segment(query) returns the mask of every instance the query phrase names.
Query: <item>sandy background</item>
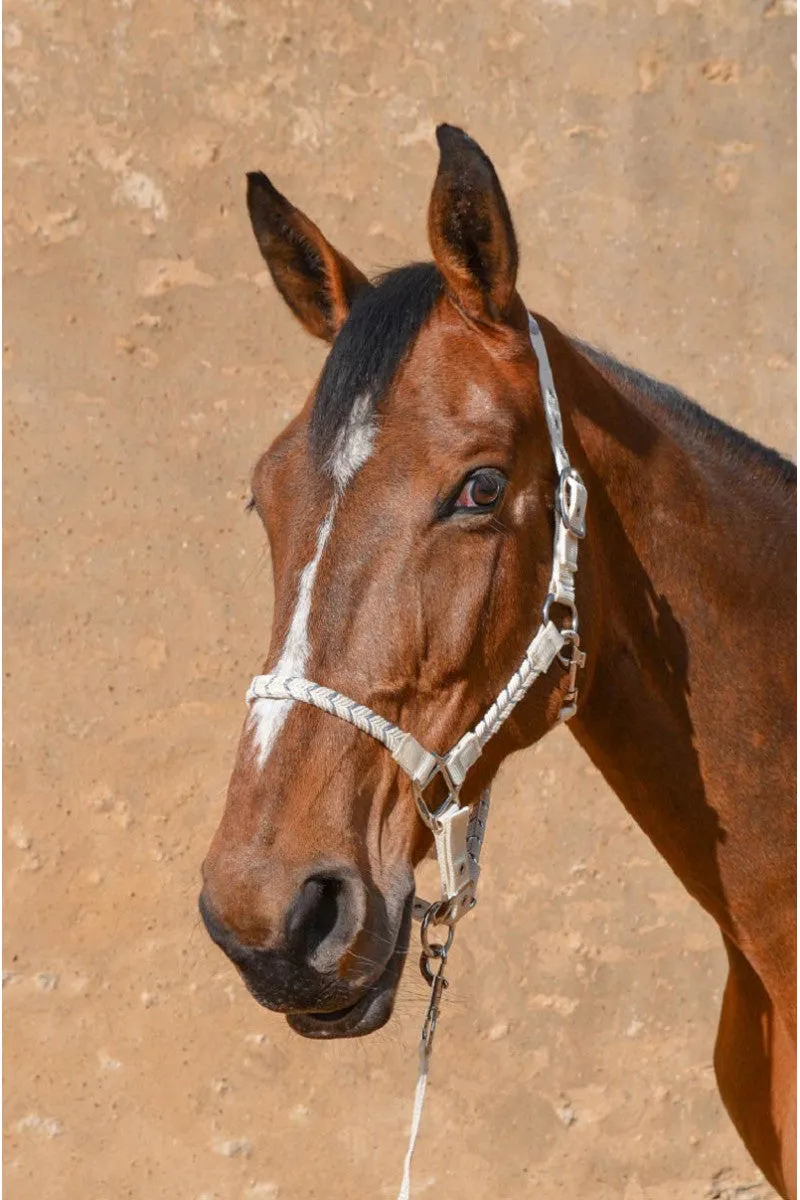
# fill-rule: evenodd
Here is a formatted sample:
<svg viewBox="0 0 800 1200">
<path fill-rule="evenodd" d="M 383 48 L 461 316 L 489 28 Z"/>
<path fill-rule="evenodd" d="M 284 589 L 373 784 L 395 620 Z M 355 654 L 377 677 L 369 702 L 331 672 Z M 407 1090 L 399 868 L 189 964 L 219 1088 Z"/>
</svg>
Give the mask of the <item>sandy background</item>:
<svg viewBox="0 0 800 1200">
<path fill-rule="evenodd" d="M 304 399 L 323 356 L 273 295 L 246 221 L 243 172 L 262 167 L 358 263 L 374 270 L 426 254 L 424 213 L 435 169 L 434 122 L 462 123 L 491 153 L 508 192 L 523 253 L 521 292 L 532 308 L 694 394 L 705 405 L 787 453 L 794 449 L 794 5 L 787 0 L 599 0 L 313 3 L 9 0 L 5 7 L 5 961 L 5 1183 L 7 1200 L 256 1200 L 395 1196 L 408 1126 L 424 988 L 411 970 L 393 1024 L 370 1040 L 326 1046 L 304 1042 L 254 1003 L 197 923 L 198 867 L 218 818 L 243 713 L 243 692 L 268 643 L 271 573 L 259 523 L 242 515 L 251 464 Z M 724 967 L 720 941 L 564 731 L 510 764 L 497 787 L 479 910 L 460 930 L 419 1151 L 416 1196 L 652 1200 L 770 1196 L 720 1108 L 710 1063 Z"/>
</svg>

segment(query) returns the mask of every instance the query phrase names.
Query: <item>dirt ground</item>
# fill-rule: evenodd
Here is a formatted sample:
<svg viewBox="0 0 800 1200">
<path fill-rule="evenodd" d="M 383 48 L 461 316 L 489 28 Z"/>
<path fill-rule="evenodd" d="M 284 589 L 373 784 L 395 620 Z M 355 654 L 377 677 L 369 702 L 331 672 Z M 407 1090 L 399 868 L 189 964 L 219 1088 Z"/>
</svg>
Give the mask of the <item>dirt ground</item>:
<svg viewBox="0 0 800 1200">
<path fill-rule="evenodd" d="M 198 868 L 219 816 L 251 674 L 260 667 L 270 625 L 271 574 L 260 525 L 243 514 L 251 464 L 304 400 L 323 356 L 275 297 L 247 225 L 243 172 L 262 167 L 358 263 L 374 270 L 426 255 L 425 210 L 437 160 L 432 128 L 441 119 L 464 125 L 492 154 L 509 196 L 523 254 L 521 292 L 532 308 L 685 390 L 766 443 L 794 453 L 794 4 L 786 0 L 365 1 L 356 3 L 154 0 L 8 0 L 5 9 L 5 808 L 5 1183 L 7 1200 L 285 1200 L 395 1196 L 408 1126 L 425 989 L 410 970 L 391 1026 L 369 1040 L 328 1045 L 304 1042 L 255 1004 L 197 922 Z M 415 1197 L 683 1199 L 771 1196 L 730 1126 L 716 1093 L 710 1060 L 724 974 L 720 940 L 564 730 L 508 765 L 496 788 L 480 907 L 459 932 L 417 1163 Z"/>
</svg>

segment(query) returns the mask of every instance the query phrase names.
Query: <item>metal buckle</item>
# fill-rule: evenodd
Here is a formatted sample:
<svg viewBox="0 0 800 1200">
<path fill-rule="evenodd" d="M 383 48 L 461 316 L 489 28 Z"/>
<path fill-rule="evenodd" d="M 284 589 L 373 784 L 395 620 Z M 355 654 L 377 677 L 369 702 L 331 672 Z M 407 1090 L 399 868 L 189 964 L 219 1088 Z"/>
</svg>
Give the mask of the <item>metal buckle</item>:
<svg viewBox="0 0 800 1200">
<path fill-rule="evenodd" d="M 476 880 L 466 880 L 455 894 L 432 903 L 422 917 L 423 925 L 433 910 L 433 924 L 446 926 L 451 929 L 458 921 L 477 905 Z"/>
<path fill-rule="evenodd" d="M 578 693 L 577 682 L 577 672 L 585 666 L 586 655 L 580 648 L 579 624 L 577 610 L 574 604 L 566 601 L 559 601 L 570 613 L 570 624 L 560 630 L 564 639 L 571 647 L 568 658 L 563 649 L 556 656 L 558 662 L 568 673 L 567 688 L 558 718 L 560 722 L 568 720 L 576 714 Z M 556 602 L 555 594 L 551 593 L 547 596 L 542 612 L 542 619 L 544 623 L 548 622 L 551 605 Z"/>
<path fill-rule="evenodd" d="M 563 631 L 563 635 L 571 647 L 570 658 L 565 661 L 560 653 L 557 657 L 559 662 L 568 672 L 567 686 L 559 716 L 559 721 L 565 721 L 574 716 L 577 709 L 578 690 L 577 685 L 577 672 L 585 666 L 586 654 L 580 650 L 580 638 L 575 628 Z"/>
<path fill-rule="evenodd" d="M 575 623 L 572 627 L 564 629 L 561 632 L 566 642 L 570 645 L 571 649 L 569 657 L 565 657 L 565 652 L 563 648 L 556 657 L 560 665 L 566 670 L 571 670 L 575 661 L 576 655 L 580 659 L 585 660 L 585 653 L 580 651 L 580 639 L 576 625 Z"/>
<path fill-rule="evenodd" d="M 575 536 L 580 539 L 584 538 L 586 534 L 585 515 L 587 492 L 579 473 L 571 466 L 567 466 L 561 472 L 556 490 L 556 505 L 559 516 L 565 527 Z M 573 497 L 569 495 L 570 486 L 573 491 Z"/>
</svg>

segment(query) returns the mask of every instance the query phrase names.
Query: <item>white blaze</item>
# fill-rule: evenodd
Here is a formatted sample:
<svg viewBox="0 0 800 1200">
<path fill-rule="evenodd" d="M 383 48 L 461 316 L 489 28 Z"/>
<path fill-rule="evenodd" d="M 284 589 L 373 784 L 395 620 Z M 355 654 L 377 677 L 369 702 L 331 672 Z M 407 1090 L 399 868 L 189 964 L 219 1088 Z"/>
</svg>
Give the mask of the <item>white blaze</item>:
<svg viewBox="0 0 800 1200">
<path fill-rule="evenodd" d="M 367 462 L 373 451 L 376 430 L 376 426 L 372 413 L 370 396 L 365 394 L 355 399 L 347 421 L 339 431 L 332 451 L 326 464 L 339 492 L 343 490 L 362 466 Z"/>
<path fill-rule="evenodd" d="M 279 675 L 304 678 L 310 654 L 308 628 L 313 589 L 319 564 L 330 535 L 338 502 L 346 486 L 369 458 L 374 447 L 375 427 L 368 395 L 356 398 L 346 424 L 338 434 L 334 447 L 326 466 L 335 483 L 336 491 L 327 514 L 318 531 L 314 556 L 300 574 L 295 608 L 280 657 L 271 673 Z M 259 767 L 263 767 L 295 701 L 289 700 L 257 699 L 252 703 L 250 719 L 258 754 Z"/>
</svg>

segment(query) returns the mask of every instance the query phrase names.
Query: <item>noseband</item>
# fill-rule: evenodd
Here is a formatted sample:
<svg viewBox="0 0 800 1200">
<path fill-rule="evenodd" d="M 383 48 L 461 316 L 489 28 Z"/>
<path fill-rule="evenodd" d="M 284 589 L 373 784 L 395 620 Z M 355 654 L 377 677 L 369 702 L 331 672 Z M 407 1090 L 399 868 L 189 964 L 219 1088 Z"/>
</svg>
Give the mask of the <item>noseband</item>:
<svg viewBox="0 0 800 1200">
<path fill-rule="evenodd" d="M 420 1064 L 409 1143 L 398 1200 L 408 1200 L 410 1193 L 410 1169 L 424 1102 L 430 1057 L 442 990 L 448 985 L 443 974 L 457 921 L 475 906 L 480 857 L 489 805 L 488 788 L 472 808 L 460 804 L 460 792 L 468 772 L 536 679 L 547 673 L 556 659 L 567 672 L 567 686 L 557 720 L 566 721 L 577 712 L 577 671 L 586 664 L 580 644 L 575 588 L 579 542 L 585 535 L 586 489 L 565 450 L 560 409 L 546 346 L 538 322 L 529 314 L 529 338 L 538 363 L 540 388 L 557 476 L 552 571 L 539 627 L 517 669 L 479 722 L 443 755 L 427 750 L 414 736 L 358 702 L 309 679 L 268 674 L 254 677 L 245 699 L 299 700 L 350 723 L 383 744 L 409 779 L 420 818 L 433 833 L 441 880 L 442 898 L 432 903 L 416 898 L 413 915 L 421 921 L 421 970 L 432 990 L 420 1041 Z M 444 801 L 433 809 L 424 797 L 438 776 L 448 792 Z M 553 604 L 569 609 L 568 622 L 561 628 L 549 616 Z M 434 927 L 445 927 L 444 942 L 430 941 Z"/>
<path fill-rule="evenodd" d="M 564 444 L 560 409 L 546 346 L 538 322 L 529 314 L 529 335 L 538 366 L 544 409 L 558 480 L 555 492 L 555 527 L 552 571 L 541 622 L 518 668 L 479 722 L 444 755 L 427 750 L 411 733 L 404 731 L 369 708 L 332 689 L 304 678 L 266 674 L 254 677 L 245 699 L 298 700 L 344 720 L 383 744 L 409 779 L 418 812 L 425 825 L 433 832 L 442 885 L 442 899 L 431 904 L 415 900 L 415 916 L 423 921 L 423 973 L 431 981 L 430 967 L 424 970 L 426 960 L 442 956 L 428 953 L 427 931 L 430 925 L 452 925 L 475 905 L 480 852 L 488 809 L 488 789 L 473 810 L 460 804 L 460 792 L 468 773 L 492 736 L 497 733 L 537 678 L 547 673 L 556 658 L 568 674 L 567 687 L 558 720 L 565 721 L 575 714 L 577 703 L 577 673 L 586 661 L 580 646 L 575 591 L 579 540 L 585 536 L 586 489 L 577 471 L 571 465 Z M 448 791 L 443 803 L 432 809 L 424 797 L 438 776 Z M 549 616 L 553 604 L 569 609 L 568 623 L 560 628 Z"/>
</svg>

